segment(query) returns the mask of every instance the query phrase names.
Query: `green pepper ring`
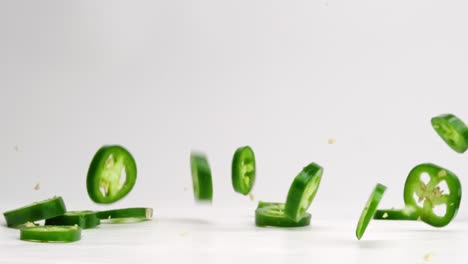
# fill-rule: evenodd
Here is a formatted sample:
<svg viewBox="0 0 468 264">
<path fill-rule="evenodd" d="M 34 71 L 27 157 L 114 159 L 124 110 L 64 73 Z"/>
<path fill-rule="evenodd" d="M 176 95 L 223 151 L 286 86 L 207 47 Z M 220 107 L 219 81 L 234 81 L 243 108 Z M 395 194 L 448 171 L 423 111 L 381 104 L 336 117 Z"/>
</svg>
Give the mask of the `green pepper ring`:
<svg viewBox="0 0 468 264">
<path fill-rule="evenodd" d="M 101 147 L 94 156 L 90 165 L 87 176 L 87 191 L 89 196 L 94 202 L 104 204 L 114 203 L 127 195 L 135 185 L 137 177 L 137 167 L 134 159 L 130 152 L 121 146 L 115 145 Z M 121 174 L 124 169 L 125 171 L 125 181 L 121 184 Z"/>
</svg>

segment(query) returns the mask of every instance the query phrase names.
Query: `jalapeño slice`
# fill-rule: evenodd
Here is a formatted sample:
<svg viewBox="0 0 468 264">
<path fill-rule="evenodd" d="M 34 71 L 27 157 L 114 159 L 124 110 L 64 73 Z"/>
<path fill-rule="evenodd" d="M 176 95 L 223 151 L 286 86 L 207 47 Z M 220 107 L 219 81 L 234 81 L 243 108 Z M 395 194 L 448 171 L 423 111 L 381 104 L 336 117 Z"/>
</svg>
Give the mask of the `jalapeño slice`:
<svg viewBox="0 0 468 264">
<path fill-rule="evenodd" d="M 463 121 L 456 116 L 452 114 L 446 114 L 434 117 L 431 120 L 432 127 L 445 142 L 448 146 L 458 153 L 462 153 L 466 151 L 468 147 L 468 128 Z"/>
<path fill-rule="evenodd" d="M 213 191 L 211 171 L 207 158 L 204 154 L 198 153 L 191 153 L 191 170 L 193 186 L 194 195 L 196 200 L 203 201 L 212 201 Z"/>
<path fill-rule="evenodd" d="M 10 211 L 4 212 L 4 216 L 8 227 L 15 227 L 24 224 L 28 222 L 32 222 L 46 219 L 62 215 L 66 212 L 66 208 L 62 198 L 60 197 L 54 197 L 47 200 L 42 201 Z"/>
<path fill-rule="evenodd" d="M 115 145 L 110 146 L 104 146 L 99 149 L 93 158 L 88 171 L 87 180 L 87 191 L 89 196 L 94 202 L 104 204 L 113 203 L 123 198 L 131 191 L 135 184 L 137 176 L 137 170 L 136 163 L 130 152 L 121 146 Z"/>
<path fill-rule="evenodd" d="M 457 176 L 452 172 L 434 164 L 427 163 L 418 165 L 411 170 L 406 180 L 404 188 L 404 199 L 406 206 L 413 207 L 423 222 L 436 227 L 442 227 L 450 223 L 456 214 L 460 205 L 462 192 L 461 184 Z M 437 206 L 443 206 L 446 212 L 439 216 L 434 209 Z M 422 178 L 422 174 L 429 178 L 429 182 L 425 183 Z M 444 191 L 441 186 L 445 186 L 449 189 Z"/>
<path fill-rule="evenodd" d="M 255 182 L 256 170 L 255 158 L 253 150 L 249 146 L 245 146 L 237 149 L 233 157 L 232 164 L 232 184 L 235 191 L 244 195 L 249 194 Z"/>
<path fill-rule="evenodd" d="M 366 205 L 362 212 L 357 225 L 356 230 L 356 237 L 360 240 L 365 232 L 366 229 L 370 221 L 373 217 L 376 211 L 382 197 L 387 187 L 381 184 L 377 184 L 374 189 L 366 204 Z"/>
<path fill-rule="evenodd" d="M 311 163 L 304 168 L 295 178 L 289 190 L 285 206 L 285 213 L 288 217 L 297 222 L 303 217 L 313 200 L 319 187 L 319 186 L 323 172 L 323 170 L 321 166 L 315 163 Z"/>
<path fill-rule="evenodd" d="M 257 226 L 262 227 L 266 226 L 277 227 L 302 227 L 310 225 L 311 216 L 309 213 L 305 213 L 302 218 L 300 218 L 298 222 L 291 219 L 285 215 L 285 205 L 278 203 L 270 203 L 270 205 L 263 204 L 258 207 L 255 212 L 255 222 Z"/>
</svg>

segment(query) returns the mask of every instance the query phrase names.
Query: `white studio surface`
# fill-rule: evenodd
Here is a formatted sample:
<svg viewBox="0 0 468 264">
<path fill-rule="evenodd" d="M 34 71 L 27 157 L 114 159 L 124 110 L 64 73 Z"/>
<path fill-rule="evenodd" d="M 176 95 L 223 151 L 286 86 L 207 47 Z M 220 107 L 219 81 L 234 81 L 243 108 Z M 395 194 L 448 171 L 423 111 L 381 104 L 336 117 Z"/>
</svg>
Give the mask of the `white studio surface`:
<svg viewBox="0 0 468 264">
<path fill-rule="evenodd" d="M 200 210 L 184 210 L 184 214 L 171 210 L 162 210 L 167 216 L 155 217 L 154 221 L 132 224 L 101 225 L 99 228 L 83 231 L 81 241 L 69 244 L 51 244 L 29 243 L 18 240 L 18 231 L 2 228 L 0 244 L 3 250 L 0 259 L 0 263 L 130 263 L 155 263 L 159 262 L 182 263 L 257 263 L 261 262 L 276 263 L 383 263 L 463 263 L 468 256 L 465 247 L 468 242 L 467 233 L 468 221 L 458 221 L 447 228 L 439 231 L 419 222 L 402 223 L 385 221 L 371 221 L 366 234 L 360 242 L 354 236 L 355 221 L 348 219 L 337 219 L 329 220 L 313 219 L 310 227 L 294 229 L 256 228 L 253 223 L 253 214 L 243 210 L 228 210 L 203 208 Z"/>
<path fill-rule="evenodd" d="M 355 240 L 354 231 L 359 215 L 375 184 L 382 183 L 388 187 L 379 208 L 403 207 L 402 191 L 407 174 L 418 163 L 433 162 L 457 174 L 466 190 L 468 183 L 468 153 L 458 154 L 451 150 L 431 128 L 430 118 L 439 114 L 453 113 L 468 122 L 468 37 L 466 33 L 468 1 L 415 0 L 375 1 L 361 0 L 248 0 L 114 1 L 0 0 L 0 213 L 57 195 L 63 197 L 69 210 L 97 210 L 142 206 L 155 208 L 155 221 L 136 224 L 105 226 L 84 232 L 81 242 L 70 244 L 37 244 L 18 241 L 19 231 L 0 226 L 0 263 L 153 263 L 162 262 L 215 263 L 245 262 L 312 263 L 426 263 L 432 255 L 432 263 L 468 263 L 468 204 L 463 196 L 458 217 L 446 228 L 436 229 L 417 222 L 372 221 L 362 241 Z M 231 185 L 231 160 L 236 147 L 250 145 L 256 153 L 257 176 L 254 192 L 256 200 L 283 202 L 293 178 L 307 163 L 316 162 L 325 168 L 321 184 L 310 211 L 313 215 L 311 227 L 301 230 L 258 229 L 252 224 L 256 203 L 235 193 Z M 122 144 L 134 155 L 138 166 L 138 180 L 132 192 L 119 203 L 107 206 L 93 204 L 86 193 L 86 175 L 92 156 L 104 144 Z M 212 207 L 193 203 L 189 158 L 192 149 L 207 153 L 213 174 L 214 198 Z"/>
</svg>

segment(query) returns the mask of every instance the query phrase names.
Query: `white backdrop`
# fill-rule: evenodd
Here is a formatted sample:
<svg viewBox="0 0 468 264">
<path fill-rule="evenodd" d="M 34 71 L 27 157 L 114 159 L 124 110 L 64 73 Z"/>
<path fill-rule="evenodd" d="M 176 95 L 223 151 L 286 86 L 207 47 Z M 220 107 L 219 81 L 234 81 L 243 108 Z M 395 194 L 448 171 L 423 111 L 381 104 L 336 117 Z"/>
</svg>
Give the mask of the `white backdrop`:
<svg viewBox="0 0 468 264">
<path fill-rule="evenodd" d="M 192 196 L 189 157 L 191 149 L 207 153 L 212 168 L 214 185 L 214 208 L 244 208 L 250 214 L 256 204 L 232 191 L 230 176 L 231 159 L 235 149 L 242 145 L 251 145 L 257 155 L 257 181 L 253 191 L 257 199 L 280 201 L 285 199 L 290 183 L 303 166 L 314 160 L 325 168 L 321 186 L 311 209 L 315 219 L 343 218 L 355 222 L 374 185 L 379 182 L 389 186 L 381 207 L 401 206 L 404 180 L 412 167 L 421 162 L 433 162 L 457 173 L 464 185 L 468 186 L 468 154 L 457 154 L 442 142 L 430 126 L 430 117 L 450 111 L 468 121 L 468 36 L 466 32 L 468 3 L 464 1 L 397 1 L 331 0 L 294 1 L 249 0 L 230 1 L 204 0 L 200 1 L 1 1 L 0 6 L 0 164 L 0 211 L 61 194 L 70 209 L 136 206 L 152 206 L 157 214 L 167 208 L 197 208 Z M 89 163 L 96 150 L 103 144 L 123 144 L 136 158 L 139 171 L 136 186 L 125 199 L 113 206 L 96 206 L 87 198 L 85 180 Z M 467 201 L 462 201 L 458 221 L 468 217 Z M 328 145 L 328 138 L 336 138 L 336 144 Z M 40 182 L 40 191 L 32 189 Z"/>
</svg>

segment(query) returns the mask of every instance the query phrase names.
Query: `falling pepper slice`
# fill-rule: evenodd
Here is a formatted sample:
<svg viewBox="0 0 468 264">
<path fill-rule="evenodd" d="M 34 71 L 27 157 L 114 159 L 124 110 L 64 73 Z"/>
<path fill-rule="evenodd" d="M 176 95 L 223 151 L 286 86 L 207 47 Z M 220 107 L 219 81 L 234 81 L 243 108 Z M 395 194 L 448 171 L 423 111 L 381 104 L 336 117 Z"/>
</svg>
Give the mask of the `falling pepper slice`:
<svg viewBox="0 0 468 264">
<path fill-rule="evenodd" d="M 137 176 L 137 169 L 135 160 L 128 150 L 121 146 L 115 145 L 101 147 L 94 156 L 89 168 L 87 178 L 87 189 L 89 197 L 96 203 L 106 204 L 113 203 L 123 198 L 131 191 L 135 184 Z"/>
<path fill-rule="evenodd" d="M 438 116 L 432 118 L 431 121 L 432 126 L 438 134 L 446 143 L 450 147 L 455 151 L 459 153 L 464 153 L 468 148 L 468 128 L 462 120 L 456 116 L 452 114 L 446 114 Z"/>
<path fill-rule="evenodd" d="M 232 184 L 235 191 L 244 195 L 249 194 L 255 182 L 256 170 L 255 158 L 253 150 L 249 146 L 245 146 L 237 149 L 233 157 L 232 166 Z"/>
<path fill-rule="evenodd" d="M 462 192 L 461 184 L 457 176 L 452 172 L 434 164 L 427 163 L 418 165 L 411 170 L 406 180 L 404 188 L 404 199 L 406 206 L 410 206 L 414 208 L 422 221 L 430 225 L 437 227 L 442 227 L 450 223 L 456 214 L 460 205 Z M 434 210 L 435 206 L 441 206 L 445 205 L 445 213 L 440 216 Z M 425 174 L 429 175 L 429 180 L 426 184 L 420 177 Z M 440 187 L 444 181 L 448 189 L 447 193 Z"/>
</svg>

